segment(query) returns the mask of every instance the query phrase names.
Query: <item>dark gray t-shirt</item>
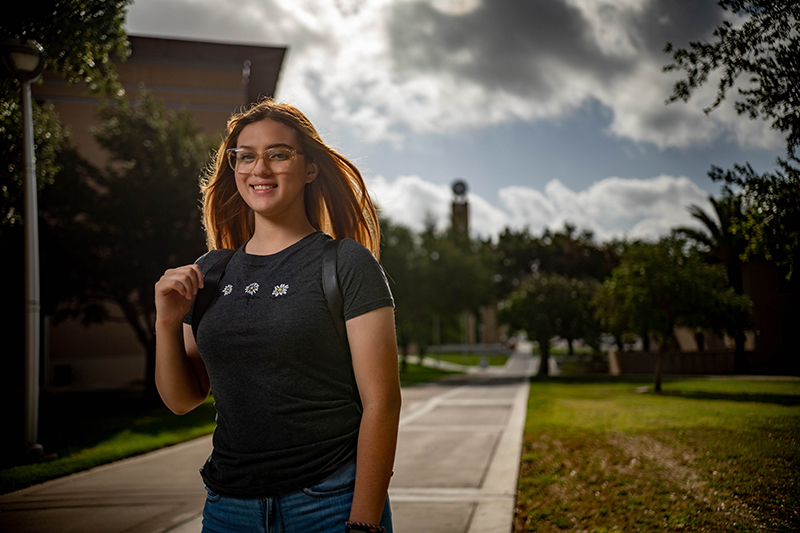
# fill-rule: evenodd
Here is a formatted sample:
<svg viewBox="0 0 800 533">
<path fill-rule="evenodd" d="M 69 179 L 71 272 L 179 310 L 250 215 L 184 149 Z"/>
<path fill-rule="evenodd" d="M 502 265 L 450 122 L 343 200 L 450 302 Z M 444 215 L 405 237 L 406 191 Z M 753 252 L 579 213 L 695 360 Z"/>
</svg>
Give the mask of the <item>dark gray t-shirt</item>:
<svg viewBox="0 0 800 533">
<path fill-rule="evenodd" d="M 276 254 L 265 256 L 248 255 L 240 247 L 231 259 L 220 282 L 217 294 L 198 327 L 197 344 L 209 376 L 218 416 L 213 439 L 214 451 L 201 471 L 205 484 L 219 494 L 242 497 L 264 497 L 302 488 L 327 477 L 354 456 L 361 414 L 355 402 L 350 362 L 340 342 L 324 295 L 321 278 L 322 250 L 329 236 L 316 232 Z M 367 248 L 347 238 L 340 243 L 337 264 L 346 320 L 381 307 L 393 306 L 393 300 L 381 267 Z M 197 260 L 204 274 L 225 252 L 216 249 Z M 191 324 L 191 312 L 184 321 Z"/>
</svg>

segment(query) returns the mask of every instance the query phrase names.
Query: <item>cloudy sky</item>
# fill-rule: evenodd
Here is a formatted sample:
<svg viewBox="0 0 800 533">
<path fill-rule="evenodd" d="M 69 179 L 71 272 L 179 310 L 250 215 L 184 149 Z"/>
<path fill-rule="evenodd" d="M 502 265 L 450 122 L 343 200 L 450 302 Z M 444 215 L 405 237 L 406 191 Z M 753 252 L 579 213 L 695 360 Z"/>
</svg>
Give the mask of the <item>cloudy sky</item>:
<svg viewBox="0 0 800 533">
<path fill-rule="evenodd" d="M 669 58 L 662 52 L 667 41 L 683 47 L 691 40 L 706 40 L 725 15 L 714 0 L 292 0 L 134 0 L 127 17 L 129 34 L 289 47 L 277 91 L 277 99 L 295 104 L 311 118 L 327 142 L 358 163 L 384 215 L 417 229 L 431 216 L 442 226 L 447 225 L 452 184 L 457 178 L 468 182 L 472 232 L 487 237 L 505 228 L 560 229 L 566 221 L 593 232 L 600 240 L 616 236 L 656 238 L 678 225 L 692 225 L 685 208 L 694 203 L 709 209 L 708 194 L 718 195 L 721 187 L 706 176 L 712 164 L 725 168 L 748 160 L 759 172 L 772 169 L 785 141 L 764 123 L 738 116 L 728 102 L 708 116 L 701 111 L 713 101 L 715 86 L 705 88 L 688 103 L 665 104 L 677 75 L 661 72 Z"/>
</svg>

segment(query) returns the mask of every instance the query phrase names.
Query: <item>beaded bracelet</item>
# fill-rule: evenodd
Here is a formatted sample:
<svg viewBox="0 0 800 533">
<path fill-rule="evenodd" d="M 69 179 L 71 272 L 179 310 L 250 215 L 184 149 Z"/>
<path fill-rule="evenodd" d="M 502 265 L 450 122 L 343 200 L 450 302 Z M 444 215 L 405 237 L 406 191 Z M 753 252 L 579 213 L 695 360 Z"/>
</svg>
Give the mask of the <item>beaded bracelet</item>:
<svg viewBox="0 0 800 533">
<path fill-rule="evenodd" d="M 386 529 L 381 526 L 364 523 L 350 521 L 346 521 L 346 533 L 353 531 L 371 532 L 378 533 L 386 533 Z"/>
</svg>

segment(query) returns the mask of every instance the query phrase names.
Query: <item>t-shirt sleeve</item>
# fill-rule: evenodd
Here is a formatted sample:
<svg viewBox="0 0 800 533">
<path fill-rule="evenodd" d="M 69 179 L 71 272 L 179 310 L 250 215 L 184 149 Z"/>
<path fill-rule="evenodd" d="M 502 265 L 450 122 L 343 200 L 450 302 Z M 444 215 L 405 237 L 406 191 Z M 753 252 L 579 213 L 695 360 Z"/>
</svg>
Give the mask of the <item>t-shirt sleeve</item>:
<svg viewBox="0 0 800 533">
<path fill-rule="evenodd" d="M 343 297 L 344 316 L 347 320 L 382 307 L 394 307 L 394 301 L 384 271 L 374 256 L 366 247 L 351 239 L 343 239 L 339 245 L 337 260 L 337 271 Z"/>
<path fill-rule="evenodd" d="M 199 265 L 204 276 L 205 276 L 215 263 L 231 250 L 223 249 L 218 249 L 216 250 L 212 250 L 197 259 L 194 263 Z M 194 307 L 184 316 L 183 323 L 185 324 L 192 325 L 192 316 Z"/>
</svg>

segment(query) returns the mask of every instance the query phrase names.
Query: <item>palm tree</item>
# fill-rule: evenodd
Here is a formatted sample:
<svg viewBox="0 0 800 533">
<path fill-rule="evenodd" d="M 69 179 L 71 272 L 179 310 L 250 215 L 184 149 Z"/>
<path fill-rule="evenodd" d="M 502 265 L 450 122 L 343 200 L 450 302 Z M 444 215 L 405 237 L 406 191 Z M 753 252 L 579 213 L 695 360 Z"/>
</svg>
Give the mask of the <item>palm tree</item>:
<svg viewBox="0 0 800 533">
<path fill-rule="evenodd" d="M 743 236 L 733 231 L 733 224 L 734 220 L 743 216 L 742 196 L 729 193 L 717 200 L 710 196 L 709 200 L 713 207 L 716 218 L 696 205 L 692 205 L 688 208 L 689 214 L 703 224 L 705 230 L 686 227 L 680 227 L 673 230 L 707 247 L 709 259 L 723 264 L 727 268 L 728 279 L 736 294 L 743 294 L 742 267 L 741 257 L 746 246 L 746 242 Z M 749 363 L 744 352 L 745 336 L 743 332 L 736 332 L 735 339 L 734 372 L 739 373 L 749 370 Z"/>
</svg>

